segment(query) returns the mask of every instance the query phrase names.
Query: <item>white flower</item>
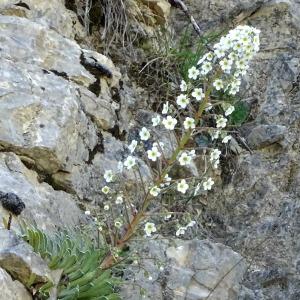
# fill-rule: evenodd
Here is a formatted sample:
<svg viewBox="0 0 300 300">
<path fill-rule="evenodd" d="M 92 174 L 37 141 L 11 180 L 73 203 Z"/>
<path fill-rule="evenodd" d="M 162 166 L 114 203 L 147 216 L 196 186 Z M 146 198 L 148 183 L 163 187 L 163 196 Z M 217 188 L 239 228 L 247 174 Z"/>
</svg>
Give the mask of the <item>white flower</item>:
<svg viewBox="0 0 300 300">
<path fill-rule="evenodd" d="M 170 214 L 169 214 L 165 216 L 164 219 L 165 220 L 167 221 L 168 220 L 173 216 Z"/>
<path fill-rule="evenodd" d="M 159 187 L 155 186 L 151 188 L 150 193 L 152 196 L 157 197 L 159 195 L 160 191 L 161 191 Z"/>
<path fill-rule="evenodd" d="M 179 236 L 185 234 L 186 228 L 187 227 L 180 227 L 176 232 L 176 236 Z"/>
<path fill-rule="evenodd" d="M 192 93 L 192 97 L 194 97 L 197 101 L 201 101 L 205 96 L 205 94 L 203 92 L 202 88 L 195 88 L 193 92 Z"/>
<path fill-rule="evenodd" d="M 239 87 L 231 87 L 230 91 L 229 92 L 230 95 L 234 95 L 237 94 L 238 90 L 239 92 Z"/>
<path fill-rule="evenodd" d="M 182 94 L 178 96 L 176 102 L 181 108 L 185 109 L 188 104 L 189 104 L 189 100 L 186 95 Z"/>
<path fill-rule="evenodd" d="M 163 105 L 162 114 L 167 114 L 169 109 L 169 102 L 168 101 Z"/>
<path fill-rule="evenodd" d="M 220 79 L 218 79 L 214 81 L 213 86 L 217 89 L 215 90 L 219 90 L 223 88 L 224 88 L 223 81 Z"/>
<path fill-rule="evenodd" d="M 235 110 L 235 107 L 231 105 L 230 105 L 225 112 L 225 116 L 227 116 L 231 115 L 234 110 Z"/>
<path fill-rule="evenodd" d="M 231 60 L 229 60 L 225 58 L 224 59 L 220 61 L 220 65 L 222 70 L 227 73 L 229 73 L 231 69 L 233 61 Z"/>
<path fill-rule="evenodd" d="M 154 280 L 153 279 L 152 276 L 149 276 L 148 279 L 150 281 Z"/>
<path fill-rule="evenodd" d="M 187 130 L 190 129 L 194 129 L 195 127 L 195 120 L 193 118 L 187 117 L 184 122 L 183 124 L 185 129 Z"/>
<path fill-rule="evenodd" d="M 222 128 L 226 127 L 227 121 L 227 119 L 223 117 L 218 117 L 216 123 L 217 128 Z"/>
<path fill-rule="evenodd" d="M 152 120 L 152 126 L 154 127 L 159 125 L 160 123 L 160 116 L 155 116 L 157 117 L 153 117 Z"/>
<path fill-rule="evenodd" d="M 159 269 L 161 272 L 164 271 L 164 267 L 162 266 L 161 265 Z"/>
<path fill-rule="evenodd" d="M 104 194 L 108 194 L 110 192 L 110 188 L 108 186 L 104 186 L 101 190 Z"/>
<path fill-rule="evenodd" d="M 220 132 L 221 131 L 217 130 L 213 132 L 212 131 L 211 136 L 212 140 L 218 139 L 220 134 Z"/>
<path fill-rule="evenodd" d="M 195 158 L 196 156 L 196 152 L 193 148 L 193 150 L 189 151 L 189 156 L 190 154 L 191 158 Z"/>
<path fill-rule="evenodd" d="M 197 65 L 200 65 L 201 64 L 206 60 L 209 53 L 205 54 L 202 58 L 201 57 L 197 63 Z"/>
<path fill-rule="evenodd" d="M 115 203 L 118 204 L 122 204 L 123 202 L 123 198 L 120 194 L 119 196 L 117 196 Z"/>
<path fill-rule="evenodd" d="M 182 80 L 180 85 L 180 89 L 182 92 L 186 92 L 187 90 L 187 85 L 185 81 L 183 80 Z"/>
<path fill-rule="evenodd" d="M 131 144 L 128 146 L 130 153 L 133 153 L 135 150 L 137 146 L 138 142 L 136 140 L 132 140 Z"/>
<path fill-rule="evenodd" d="M 211 62 L 204 62 L 201 69 L 201 74 L 204 75 L 208 74 L 212 69 L 212 65 Z"/>
<path fill-rule="evenodd" d="M 232 52 L 228 55 L 228 58 L 233 61 L 235 61 L 238 57 L 236 53 Z"/>
<path fill-rule="evenodd" d="M 104 174 L 104 178 L 107 183 L 108 181 L 108 183 L 113 181 L 114 174 L 113 174 L 112 170 L 106 170 Z"/>
<path fill-rule="evenodd" d="M 243 70 L 247 68 L 246 63 L 244 60 L 237 60 L 236 63 L 236 67 L 241 70 Z"/>
<path fill-rule="evenodd" d="M 214 52 L 218 58 L 221 58 L 225 56 L 225 51 L 222 49 L 216 49 Z"/>
<path fill-rule="evenodd" d="M 200 58 L 197 64 L 198 65 L 202 64 L 206 59 L 209 61 L 211 61 L 213 58 L 213 53 L 211 52 L 206 53 L 201 59 Z"/>
<path fill-rule="evenodd" d="M 219 159 L 220 155 L 221 155 L 221 151 L 217 149 L 215 149 L 211 152 L 210 156 L 210 160 L 211 162 Z"/>
<path fill-rule="evenodd" d="M 101 233 L 103 231 L 103 227 L 101 226 L 99 226 L 98 229 Z"/>
<path fill-rule="evenodd" d="M 185 194 L 187 190 L 189 187 L 189 185 L 187 184 L 185 179 L 182 179 L 177 185 L 177 190 L 182 193 Z"/>
<path fill-rule="evenodd" d="M 164 177 L 164 180 L 169 183 L 172 179 L 167 173 Z"/>
<path fill-rule="evenodd" d="M 104 210 L 107 210 L 105 211 L 109 210 L 109 205 L 107 204 L 105 205 L 104 206 Z"/>
<path fill-rule="evenodd" d="M 143 127 L 139 133 L 141 140 L 146 141 L 150 138 L 150 132 L 146 129 L 148 128 Z"/>
<path fill-rule="evenodd" d="M 88 209 L 86 212 L 85 210 L 85 215 L 90 216 L 91 214 L 91 213 Z"/>
<path fill-rule="evenodd" d="M 144 230 L 146 234 L 146 236 L 149 236 L 150 237 L 152 233 L 156 232 L 157 231 L 154 223 L 148 222 L 145 225 Z"/>
<path fill-rule="evenodd" d="M 192 79 L 196 80 L 200 73 L 198 69 L 194 66 L 192 67 L 188 70 L 188 76 L 191 80 Z"/>
<path fill-rule="evenodd" d="M 159 158 L 161 155 L 161 153 L 159 152 L 157 147 L 152 147 L 152 149 L 147 151 L 148 158 L 153 161 L 156 161 L 158 157 Z"/>
<path fill-rule="evenodd" d="M 213 52 L 209 52 L 208 54 L 207 52 L 207 56 L 206 59 L 210 61 L 212 61 L 212 60 L 214 57 Z"/>
<path fill-rule="evenodd" d="M 218 160 L 214 161 L 213 165 L 213 169 L 217 169 L 220 163 L 220 162 L 221 161 Z"/>
<path fill-rule="evenodd" d="M 192 159 L 191 156 L 190 156 L 185 152 L 183 152 L 180 156 L 178 160 L 181 166 L 182 165 L 186 165 L 190 164 Z"/>
<path fill-rule="evenodd" d="M 132 156 L 128 156 L 125 161 L 124 164 L 124 165 L 129 171 L 136 163 L 136 158 Z"/>
<path fill-rule="evenodd" d="M 166 129 L 170 130 L 174 130 L 176 123 L 177 125 L 177 120 L 174 118 L 170 116 L 166 116 L 168 117 L 164 119 L 163 120 L 162 122 Z"/>
<path fill-rule="evenodd" d="M 188 227 L 193 227 L 196 223 L 196 221 L 191 221 L 185 226 Z"/>
<path fill-rule="evenodd" d="M 122 222 L 118 221 L 114 221 L 116 222 L 114 224 L 116 228 L 120 228 L 122 226 Z"/>
<path fill-rule="evenodd" d="M 203 182 L 203 186 L 204 190 L 211 190 L 212 187 L 214 183 L 215 182 L 211 179 L 213 178 L 208 178 L 207 181 Z"/>
<path fill-rule="evenodd" d="M 226 136 L 222 139 L 222 143 L 226 143 L 225 144 L 229 142 L 230 141 L 232 137 L 229 135 L 227 136 Z"/>
</svg>

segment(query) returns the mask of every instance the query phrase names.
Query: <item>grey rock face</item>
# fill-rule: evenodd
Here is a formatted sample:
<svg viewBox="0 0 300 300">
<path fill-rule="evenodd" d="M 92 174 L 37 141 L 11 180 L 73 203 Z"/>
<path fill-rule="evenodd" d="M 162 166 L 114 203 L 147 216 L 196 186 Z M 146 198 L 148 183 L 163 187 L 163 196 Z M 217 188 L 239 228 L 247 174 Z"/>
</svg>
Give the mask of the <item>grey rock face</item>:
<svg viewBox="0 0 300 300">
<path fill-rule="evenodd" d="M 45 229 L 52 230 L 56 227 L 69 227 L 71 228 L 81 223 L 82 214 L 75 204 L 75 198 L 64 192 L 52 190 L 54 189 L 46 183 L 39 183 L 37 173 L 28 169 L 23 165 L 18 156 L 12 153 L 0 153 L 0 191 L 4 193 L 13 193 L 19 197 L 26 205 L 21 217 L 26 219 L 29 222 L 35 222 L 40 228 Z M 8 214 L 0 205 L 0 219 Z M 17 227 L 14 220 L 11 227 L 17 229 Z"/>
<path fill-rule="evenodd" d="M 14 279 L 17 279 L 25 285 L 29 282 L 31 278 L 35 278 L 34 279 L 33 283 L 41 283 L 46 282 L 50 280 L 53 281 L 52 277 L 51 272 L 46 263 L 42 259 L 41 257 L 34 253 L 29 245 L 23 241 L 16 237 L 16 235 L 11 231 L 0 229 L 0 267 L 4 269 L 12 275 Z"/>
<path fill-rule="evenodd" d="M 0 267 L 0 286 L 1 292 L 0 299 L 7 300 L 5 299 L 16 300 L 32 300 L 31 296 L 22 284 L 16 280 L 12 280 L 11 276 L 4 270 Z"/>
<path fill-rule="evenodd" d="M 147 290 L 148 293 L 145 299 L 172 299 L 181 300 L 185 299 L 190 300 L 211 299 L 216 300 L 236 300 L 240 292 L 240 282 L 246 269 L 246 265 L 241 256 L 222 244 L 215 243 L 205 240 L 202 241 L 198 240 L 187 241 L 175 240 L 166 241 L 152 240 L 142 247 L 140 244 L 140 250 L 144 259 L 141 260 L 140 265 L 136 267 L 132 266 L 132 270 L 135 274 L 136 284 L 127 284 L 123 292 L 126 297 L 134 300 L 139 299 L 139 285 Z M 151 280 L 145 275 L 145 271 L 151 275 Z"/>
<path fill-rule="evenodd" d="M 54 184 L 63 188 L 67 188 L 71 193 L 75 193 L 81 199 L 95 203 L 101 203 L 104 198 L 101 189 L 106 183 L 103 176 L 106 170 L 112 170 L 113 172 L 117 172 L 119 162 L 125 159 L 129 152 L 128 148 L 120 141 L 115 138 L 110 133 L 103 132 L 103 135 L 101 139 L 101 144 L 99 144 L 99 150 L 90 162 L 84 165 L 74 166 L 70 173 L 58 172 L 53 175 Z M 125 182 L 127 187 L 129 188 L 136 184 L 137 181 L 140 182 L 140 180 L 132 170 L 128 170 L 124 169 L 122 176 L 121 182 Z M 140 167 L 140 172 L 144 182 L 151 182 L 152 178 L 152 175 L 148 166 L 142 159 L 137 159 Z"/>
<path fill-rule="evenodd" d="M 257 149 L 265 147 L 282 141 L 288 129 L 284 126 L 276 125 L 259 125 L 254 128 L 253 128 L 251 132 L 247 137 L 247 141 L 249 145 L 252 149 Z"/>
<path fill-rule="evenodd" d="M 299 30 L 300 8 L 298 1 L 224 1 L 220 0 L 202 1 L 187 1 L 192 13 L 204 31 L 216 30 L 227 24 L 231 25 L 238 20 L 244 23 L 261 29 L 261 49 L 251 66 L 251 70 L 243 84 L 240 96 L 243 100 L 253 102 L 251 114 L 253 122 L 242 127 L 241 134 L 254 150 L 252 155 L 243 150 L 236 159 L 236 166 L 231 172 L 232 180 L 210 194 L 210 200 L 203 210 L 203 225 L 214 224 L 207 229 L 216 238 L 245 256 L 249 264 L 249 269 L 244 279 L 245 288 L 238 297 L 242 300 L 249 299 L 298 299 L 300 276 L 296 266 L 299 259 L 299 184 L 300 114 L 299 71 L 300 65 L 299 48 L 300 34 Z M 176 10 L 177 20 L 183 21 L 184 15 Z"/>
<path fill-rule="evenodd" d="M 56 0 L 51 1 L 37 0 L 28 0 L 24 1 L 22 6 L 22 1 L 8 0 L 2 0 L 0 4 L 0 14 L 16 16 L 20 17 L 27 18 L 35 22 L 46 26 L 59 32 L 60 34 L 69 38 L 82 37 L 84 36 L 84 32 L 80 24 L 76 15 L 71 11 L 66 9 L 64 3 L 66 1 Z"/>
<path fill-rule="evenodd" d="M 59 170 L 67 170 L 72 165 L 89 161 L 89 152 L 93 150 L 97 142 L 96 128 L 91 119 L 95 120 L 96 124 L 106 129 L 113 127 L 115 123 L 114 110 L 108 105 L 109 93 L 109 86 L 116 85 L 119 74 L 109 59 L 104 56 L 94 52 L 81 49 L 75 42 L 61 36 L 54 31 L 23 18 L 0 16 L 0 24 L 1 28 L 0 37 L 3 42 L 1 49 L 1 71 L 2 83 L 0 89 L 1 100 L 0 107 L 0 148 L 10 150 L 33 159 L 39 169 L 51 174 Z M 101 66 L 110 72 L 109 78 L 103 73 L 103 78 L 95 78 L 93 70 L 88 67 L 85 62 L 85 57 L 91 57 Z M 100 99 L 86 89 L 92 87 L 96 88 L 102 91 Z"/>
</svg>

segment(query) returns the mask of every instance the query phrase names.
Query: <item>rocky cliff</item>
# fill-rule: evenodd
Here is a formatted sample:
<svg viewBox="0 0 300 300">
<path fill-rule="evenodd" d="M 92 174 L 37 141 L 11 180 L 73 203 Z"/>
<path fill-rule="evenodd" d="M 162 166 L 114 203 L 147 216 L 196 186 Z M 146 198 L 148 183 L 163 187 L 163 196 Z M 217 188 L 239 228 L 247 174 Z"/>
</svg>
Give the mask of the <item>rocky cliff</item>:
<svg viewBox="0 0 300 300">
<path fill-rule="evenodd" d="M 137 119 L 144 121 L 146 115 L 151 113 L 151 91 L 141 85 L 131 67 L 141 59 L 147 40 L 157 26 L 164 24 L 179 36 L 189 21 L 175 1 L 156 0 L 129 1 L 132 29 L 146 41 L 143 46 L 132 43 L 131 55 L 124 55 L 123 50 L 114 45 L 115 39 L 110 39 L 112 52 L 100 45 L 99 38 L 85 22 L 82 1 L 1 0 L 0 8 L 0 192 L 17 194 L 27 204 L 22 216 L 27 220 L 50 232 L 57 228 L 67 227 L 74 228 L 90 221 L 82 211 L 101 202 L 100 192 L 104 169 L 116 169 L 126 150 L 125 141 Z M 160 272 L 147 260 L 143 266 L 152 274 L 153 282 L 144 282 L 142 271 L 134 270 L 140 285 L 149 290 L 148 299 L 267 299 L 300 299 L 300 222 L 300 94 L 299 90 L 300 70 L 300 3 L 295 0 L 262 0 L 258 1 L 222 0 L 188 0 L 184 2 L 204 33 L 233 26 L 240 22 L 261 29 L 261 49 L 242 88 L 241 100 L 251 109 L 248 119 L 239 129 L 235 149 L 222 164 L 222 173 L 217 179 L 217 188 L 194 204 L 201 213 L 198 221 L 199 227 L 192 241 L 169 240 L 139 246 L 143 252 L 155 257 L 166 266 Z M 33 299 L 22 285 L 23 279 L 8 265 L 5 253 L 11 250 L 32 273 L 37 268 L 35 264 L 43 265 L 35 255 L 32 265 L 23 257 L 35 254 L 29 249 L 21 250 L 15 245 L 14 236 L 9 236 L 2 229 L 0 244 L 0 284 L 3 288 L 0 299 Z M 134 285 L 127 284 L 123 291 L 123 299 L 139 299 L 139 294 Z M 151 176 L 147 166 L 141 161 L 143 177 Z M 94 16 L 94 26 L 107 27 L 107 21 L 97 24 Z M 8 213 L 0 207 L 0 219 Z M 135 180 L 131 173 L 127 173 L 127 181 Z M 48 271 L 45 266 L 41 277 L 46 276 Z M 128 272 L 129 280 L 133 272 Z"/>
</svg>

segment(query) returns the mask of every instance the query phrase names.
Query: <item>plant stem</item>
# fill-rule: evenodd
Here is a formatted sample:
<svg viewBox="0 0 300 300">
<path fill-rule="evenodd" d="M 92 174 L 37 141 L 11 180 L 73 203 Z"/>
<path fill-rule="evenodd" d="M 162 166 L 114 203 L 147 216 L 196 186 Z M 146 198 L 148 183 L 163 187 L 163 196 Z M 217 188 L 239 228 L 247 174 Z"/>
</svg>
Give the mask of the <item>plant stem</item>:
<svg viewBox="0 0 300 300">
<path fill-rule="evenodd" d="M 138 226 L 145 216 L 146 211 L 153 198 L 148 191 L 145 195 L 141 210 L 134 216 L 130 223 L 126 232 L 122 238 L 118 241 L 116 246 L 120 249 L 122 249 L 135 233 Z M 159 186 L 164 180 L 164 178 L 168 173 L 175 162 L 177 158 L 179 153 L 183 150 L 185 146 L 190 139 L 192 135 L 193 130 L 190 129 L 183 135 L 178 146 L 174 151 L 171 157 L 167 162 L 166 166 L 161 174 L 155 182 L 154 185 Z M 212 91 L 212 87 L 209 87 L 205 94 L 204 100 L 200 103 L 199 108 L 194 117 L 196 126 L 197 126 L 200 121 L 202 115 L 208 102 L 210 95 Z M 114 258 L 110 253 L 106 259 L 102 262 L 101 267 L 105 269 L 109 268 L 115 263 Z"/>
</svg>

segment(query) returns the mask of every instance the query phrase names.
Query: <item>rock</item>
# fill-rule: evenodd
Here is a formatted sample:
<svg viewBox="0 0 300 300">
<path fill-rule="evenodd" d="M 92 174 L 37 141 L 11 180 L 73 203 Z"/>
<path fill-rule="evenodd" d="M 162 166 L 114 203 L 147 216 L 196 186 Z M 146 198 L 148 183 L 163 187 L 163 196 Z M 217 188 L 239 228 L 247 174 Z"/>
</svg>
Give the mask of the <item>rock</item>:
<svg viewBox="0 0 300 300">
<path fill-rule="evenodd" d="M 108 130 L 113 128 L 117 123 L 117 116 L 116 112 L 119 108 L 119 105 L 116 103 L 111 101 L 111 97 L 106 91 L 106 95 L 104 92 L 106 90 L 107 92 L 109 87 L 105 88 L 100 97 L 96 99 L 94 94 L 88 90 L 80 87 L 80 91 L 82 106 L 86 114 L 91 117 L 94 123 L 99 129 Z M 103 86 L 104 82 L 102 85 Z"/>
<path fill-rule="evenodd" d="M 296 241 L 300 239 L 299 224 L 299 196 L 300 144 L 299 140 L 300 130 L 299 122 L 300 114 L 299 70 L 300 66 L 299 49 L 300 34 L 299 30 L 300 8 L 298 1 L 291 0 L 273 1 L 210 0 L 206 1 L 188 0 L 186 4 L 204 33 L 215 32 L 234 23 L 239 20 L 243 24 L 251 25 L 261 30 L 261 49 L 253 62 L 243 83 L 240 96 L 244 100 L 252 98 L 251 123 L 242 126 L 243 136 L 247 137 L 247 141 L 256 151 L 251 155 L 244 149 L 236 159 L 236 167 L 231 170 L 232 180 L 214 189 L 206 207 L 202 210 L 203 225 L 214 238 L 224 243 L 243 255 L 252 265 L 245 274 L 240 299 L 299 299 L 299 272 L 296 267 L 299 256 L 299 245 Z M 185 23 L 189 22 L 180 10 L 172 9 L 172 24 L 178 34 Z"/>
<path fill-rule="evenodd" d="M 58 227 L 68 227 L 72 228 L 83 222 L 81 211 L 77 207 L 75 203 L 75 198 L 65 192 L 59 191 L 55 191 L 51 186 L 46 183 L 40 183 L 38 180 L 38 174 L 33 171 L 29 170 L 23 165 L 18 156 L 12 153 L 0 153 L 0 191 L 4 193 L 13 193 L 19 197 L 24 202 L 26 207 L 20 216 L 30 223 L 35 222 L 40 229 L 47 230 L 53 230 Z M 0 205 L 0 220 L 8 214 Z M 13 229 L 17 229 L 17 225 L 15 219 L 13 219 L 12 226 Z"/>
<path fill-rule="evenodd" d="M 21 240 L 11 231 L 3 229 L 0 229 L 0 267 L 6 270 L 15 279 L 21 282 L 26 286 L 29 282 L 36 283 L 45 283 L 49 281 L 49 280 L 53 281 L 51 272 L 46 263 L 40 256 L 33 252 L 32 248 L 25 242 Z"/>
<path fill-rule="evenodd" d="M 211 242 L 207 240 L 194 240 L 190 241 L 172 240 L 167 241 L 151 240 L 145 245 L 140 245 L 139 250 L 143 253 L 142 257 L 151 257 L 151 259 L 141 259 L 140 266 L 136 267 L 132 266 L 132 271 L 135 275 L 135 279 L 139 285 L 147 291 L 147 295 L 144 299 L 170 299 L 179 300 L 183 299 L 192 300 L 208 299 L 219 300 L 232 300 L 237 299 L 241 288 L 240 283 L 246 270 L 246 265 L 241 256 L 224 245 Z M 122 290 L 126 298 L 130 295 L 132 300 L 138 299 L 138 289 L 129 284 Z"/>
<path fill-rule="evenodd" d="M 7 15 L 16 16 L 26 18 L 30 20 L 55 30 L 60 33 L 60 34 L 69 38 L 82 38 L 86 35 L 77 17 L 73 11 L 67 10 L 63 2 L 64 1 L 56 0 L 52 1 L 34 0 L 17 1 L 13 0 L 2 0 L 0 4 L 0 14 Z"/>
<path fill-rule="evenodd" d="M 2 82 L 0 86 L 0 93 L 2 100 L 0 104 L 0 142 L 0 148 L 25 156 L 35 161 L 36 167 L 47 173 L 54 173 L 60 170 L 68 171 L 71 166 L 88 161 L 90 152 L 97 144 L 97 132 L 93 120 L 97 125 L 106 129 L 114 127 L 116 119 L 114 110 L 109 104 L 110 94 L 109 89 L 118 83 L 119 74 L 109 59 L 93 51 L 84 51 L 74 42 L 63 37 L 52 30 L 28 20 L 14 17 L 0 16 L 0 24 L 1 28 L 0 37 L 3 41 L 1 49 L 1 72 Z M 86 65 L 87 57 L 110 74 L 109 78 L 105 75 L 95 78 L 93 69 Z M 99 89 L 99 98 L 88 90 L 89 86 Z"/>
<path fill-rule="evenodd" d="M 170 14 L 170 10 L 171 6 L 168 1 L 164 0 L 142 0 L 143 3 L 153 11 L 154 15 L 157 20 L 158 24 L 162 24 L 167 23 Z"/>
<path fill-rule="evenodd" d="M 283 140 L 285 135 L 287 131 L 287 127 L 286 126 L 276 125 L 259 125 L 252 129 L 251 133 L 247 136 L 247 141 L 249 145 L 252 149 L 257 149 L 266 147 L 275 143 L 279 143 Z"/>
<path fill-rule="evenodd" d="M 104 132 L 102 139 L 97 152 L 89 163 L 81 166 L 74 166 L 70 173 L 60 172 L 53 175 L 54 183 L 64 189 L 67 188 L 71 193 L 75 193 L 82 199 L 89 201 L 93 201 L 94 203 L 103 202 L 104 196 L 101 191 L 102 187 L 106 184 L 103 176 L 106 170 L 111 170 L 116 173 L 118 172 L 118 166 L 119 162 L 124 160 L 129 154 L 127 147 L 120 141 L 115 138 L 110 134 Z M 129 171 L 125 169 L 120 180 L 118 180 L 121 184 L 125 183 L 128 188 L 140 181 L 139 176 L 131 170 Z M 138 159 L 141 175 L 145 183 L 151 181 L 152 175 L 149 168 L 142 159 Z M 114 188 L 118 189 L 118 181 L 114 187 Z"/>
<path fill-rule="evenodd" d="M 0 298 L 2 299 L 17 300 L 32 300 L 32 297 L 22 284 L 18 281 L 16 280 L 12 280 L 11 276 L 4 270 L 0 267 L 0 284 L 1 294 Z"/>
<path fill-rule="evenodd" d="M 169 281 L 167 285 L 169 289 L 173 290 L 174 294 L 174 299 L 190 299 L 194 300 L 206 299 L 225 300 L 229 300 L 237 299 L 239 294 L 241 280 L 246 269 L 246 265 L 241 256 L 222 244 L 215 244 L 209 241 L 196 241 L 182 242 L 173 247 L 169 247 L 166 252 L 168 258 L 171 258 Z"/>
</svg>

